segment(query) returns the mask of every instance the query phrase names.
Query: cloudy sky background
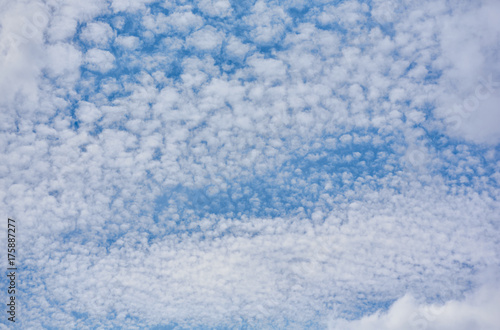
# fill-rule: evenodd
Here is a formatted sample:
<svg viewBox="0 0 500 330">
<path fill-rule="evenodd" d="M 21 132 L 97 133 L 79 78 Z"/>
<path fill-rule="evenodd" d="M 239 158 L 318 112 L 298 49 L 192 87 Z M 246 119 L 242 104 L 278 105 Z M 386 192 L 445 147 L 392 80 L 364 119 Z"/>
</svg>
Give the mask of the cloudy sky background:
<svg viewBox="0 0 500 330">
<path fill-rule="evenodd" d="M 24 328 L 210 328 L 215 327 L 369 329 L 498 329 L 500 322 L 500 167 L 500 2 L 493 0 L 451 2 L 395 0 L 375 1 L 231 1 L 77 0 L 16 1 L 0 0 L 0 217 L 17 219 L 20 293 L 19 319 Z M 7 302 L 7 290 L 1 289 L 0 300 Z M 0 236 L 0 245 L 6 247 L 5 235 Z M 4 256 L 0 267 L 8 267 Z M 0 327 L 8 323 L 4 314 Z"/>
</svg>

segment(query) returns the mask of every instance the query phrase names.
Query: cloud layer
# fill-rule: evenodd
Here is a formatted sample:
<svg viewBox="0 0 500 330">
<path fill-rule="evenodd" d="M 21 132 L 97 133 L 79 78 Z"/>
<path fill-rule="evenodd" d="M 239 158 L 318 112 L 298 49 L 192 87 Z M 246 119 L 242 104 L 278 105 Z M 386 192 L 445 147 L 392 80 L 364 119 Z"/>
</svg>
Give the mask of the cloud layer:
<svg viewBox="0 0 500 330">
<path fill-rule="evenodd" d="M 495 1 L 469 1 L 459 5 L 443 1 L 292 1 L 288 2 L 174 1 L 51 1 L 0 2 L 0 148 L 1 216 L 19 220 L 21 322 L 24 328 L 201 327 L 376 329 L 423 328 L 433 329 L 492 328 L 499 323 L 493 310 L 497 303 L 498 281 L 483 275 L 500 269 L 499 185 L 500 181 L 499 132 L 500 69 L 498 65 L 500 5 Z"/>
</svg>

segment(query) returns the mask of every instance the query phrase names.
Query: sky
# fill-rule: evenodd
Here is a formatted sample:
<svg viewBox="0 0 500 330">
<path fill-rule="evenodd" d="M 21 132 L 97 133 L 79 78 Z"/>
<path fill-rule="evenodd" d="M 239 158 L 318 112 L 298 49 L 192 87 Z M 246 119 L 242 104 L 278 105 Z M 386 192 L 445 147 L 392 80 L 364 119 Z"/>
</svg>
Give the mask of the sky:
<svg viewBox="0 0 500 330">
<path fill-rule="evenodd" d="M 500 325 L 500 23 L 500 2 L 493 0 L 359 0 L 337 1 L 315 0 L 245 1 L 223 0 L 63 0 L 0 0 L 0 219 L 17 219 L 18 329 L 418 329 L 441 330 L 498 329 Z M 0 300 L 7 303 L 7 277 L 3 277 Z M 3 311 L 0 329 L 12 327 Z M 7 269 L 7 257 L 3 254 L 0 267 Z M 0 245 L 6 249 L 6 235 L 0 236 Z"/>
</svg>

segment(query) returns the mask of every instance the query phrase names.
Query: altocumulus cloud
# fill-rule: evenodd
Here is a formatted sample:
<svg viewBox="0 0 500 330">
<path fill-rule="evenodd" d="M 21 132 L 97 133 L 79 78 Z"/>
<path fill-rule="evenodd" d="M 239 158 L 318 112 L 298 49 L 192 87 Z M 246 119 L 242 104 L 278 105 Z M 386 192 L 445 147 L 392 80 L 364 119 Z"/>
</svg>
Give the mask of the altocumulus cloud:
<svg viewBox="0 0 500 330">
<path fill-rule="evenodd" d="M 215 0 L 185 1 L 123 0 L 95 1 L 0 1 L 0 179 L 1 217 L 19 220 L 20 323 L 23 328 L 227 328 L 436 329 L 498 329 L 500 250 L 500 131 L 499 2 L 491 0 L 453 2 L 445 1 L 237 1 Z M 1 289 L 0 300 L 7 300 L 6 291 Z"/>
</svg>

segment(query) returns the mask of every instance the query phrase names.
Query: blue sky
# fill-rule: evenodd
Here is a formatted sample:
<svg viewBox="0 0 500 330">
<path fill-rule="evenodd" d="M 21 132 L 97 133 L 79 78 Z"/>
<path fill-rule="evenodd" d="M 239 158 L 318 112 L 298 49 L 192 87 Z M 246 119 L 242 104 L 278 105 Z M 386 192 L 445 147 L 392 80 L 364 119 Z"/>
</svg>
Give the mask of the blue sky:
<svg viewBox="0 0 500 330">
<path fill-rule="evenodd" d="M 15 218 L 19 224 L 20 327 L 28 329 L 111 328 L 140 329 L 242 328 L 393 329 L 494 329 L 498 326 L 500 247 L 500 61 L 500 3 L 490 0 L 460 2 L 391 0 L 367 1 L 247 1 L 214 0 L 186 1 L 122 0 L 98 1 L 0 1 L 0 185 L 1 216 Z M 0 319 L 0 328 L 8 326 L 6 318 Z M 1 290 L 0 299 L 7 300 L 6 290 Z"/>
</svg>

